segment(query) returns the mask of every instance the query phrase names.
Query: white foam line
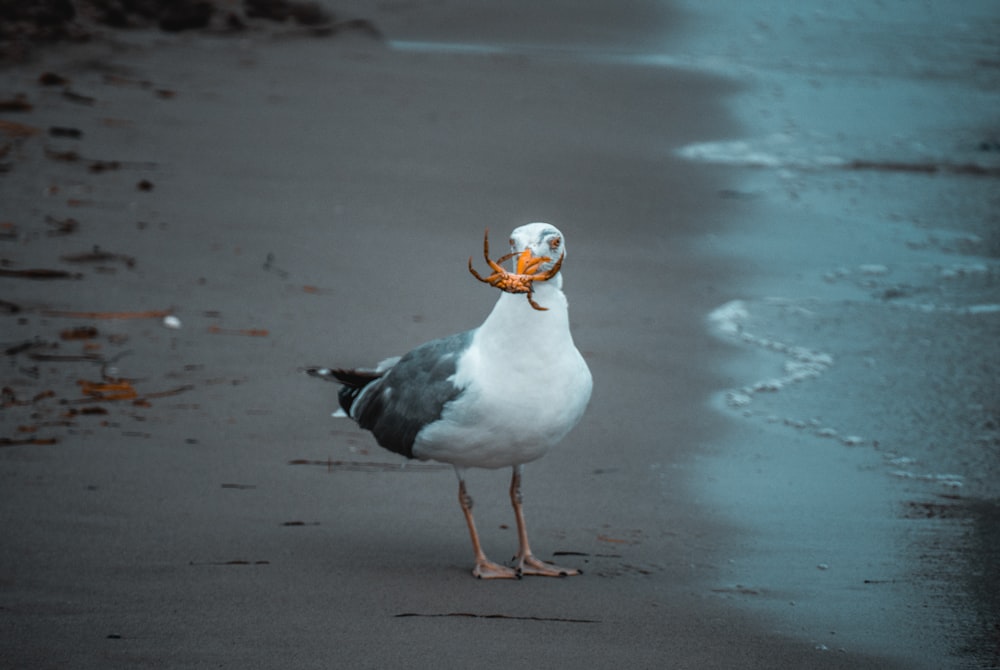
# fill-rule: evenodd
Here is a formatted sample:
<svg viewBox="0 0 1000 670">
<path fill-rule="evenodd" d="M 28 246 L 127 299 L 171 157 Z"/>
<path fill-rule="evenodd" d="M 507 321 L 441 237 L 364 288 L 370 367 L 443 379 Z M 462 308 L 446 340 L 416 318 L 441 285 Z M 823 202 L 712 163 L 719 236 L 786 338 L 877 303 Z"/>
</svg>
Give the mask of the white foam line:
<svg viewBox="0 0 1000 670">
<path fill-rule="evenodd" d="M 724 304 L 710 313 L 708 318 L 718 334 L 733 339 L 785 355 L 786 359 L 783 368 L 785 375 L 755 382 L 738 390 L 731 390 L 726 393 L 726 402 L 730 407 L 743 408 L 750 404 L 754 394 L 765 392 L 777 392 L 789 385 L 816 378 L 821 375 L 834 364 L 833 357 L 829 354 L 798 346 L 791 345 L 772 339 L 760 337 L 749 332 L 743 326 L 749 318 L 749 311 L 744 301 L 737 300 Z"/>
<path fill-rule="evenodd" d="M 890 304 L 891 307 L 905 309 L 913 310 L 926 313 L 943 313 L 975 316 L 993 314 L 1000 312 L 1000 304 L 995 303 L 964 306 L 957 306 L 940 305 L 932 303 L 910 303 L 899 301 Z"/>
<path fill-rule="evenodd" d="M 682 158 L 693 161 L 754 168 L 791 168 L 805 170 L 844 167 L 849 164 L 846 158 L 832 155 L 796 156 L 791 153 L 797 148 L 788 138 L 772 137 L 761 141 L 741 140 L 717 141 L 689 144 L 678 149 L 676 153 Z"/>
<path fill-rule="evenodd" d="M 964 308 L 964 312 L 971 314 L 990 314 L 1000 312 L 1000 304 L 984 304 L 980 305 L 975 305 Z"/>
<path fill-rule="evenodd" d="M 730 389 L 714 396 L 720 407 L 738 411 L 749 419 L 754 414 L 749 408 L 756 394 L 778 392 L 790 384 L 817 378 L 833 366 L 834 360 L 832 355 L 758 336 L 748 331 L 745 326 L 750 321 L 750 309 L 745 301 L 735 300 L 719 306 L 708 315 L 708 321 L 714 333 L 728 340 L 747 344 L 786 355 L 784 376 L 755 382 L 739 389 Z M 853 434 L 844 435 L 834 428 L 824 425 L 817 419 L 805 420 L 771 415 L 765 419 L 768 423 L 783 424 L 788 427 L 809 432 L 817 438 L 833 439 L 848 447 L 870 444 L 877 447 L 879 443 Z M 896 454 L 887 455 L 886 464 L 892 468 L 887 473 L 895 478 L 932 483 L 948 488 L 961 488 L 964 484 L 963 476 L 955 474 L 925 474 L 911 472 L 905 468 L 917 463 L 914 459 Z M 982 305 L 977 307 L 989 312 L 1000 312 L 1000 305 Z M 783 299 L 769 299 L 770 302 L 785 303 Z"/>
</svg>

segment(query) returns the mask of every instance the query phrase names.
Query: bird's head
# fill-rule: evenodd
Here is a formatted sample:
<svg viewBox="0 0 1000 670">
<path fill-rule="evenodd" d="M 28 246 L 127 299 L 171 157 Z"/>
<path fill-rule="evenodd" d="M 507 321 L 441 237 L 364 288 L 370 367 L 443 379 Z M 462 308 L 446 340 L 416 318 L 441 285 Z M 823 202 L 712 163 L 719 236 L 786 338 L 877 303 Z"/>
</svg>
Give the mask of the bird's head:
<svg viewBox="0 0 1000 670">
<path fill-rule="evenodd" d="M 563 282 L 559 274 L 565 255 L 565 247 L 562 233 L 553 226 L 543 223 L 531 223 L 517 228 L 511 233 L 510 242 L 511 252 L 494 261 L 490 258 L 488 229 L 484 241 L 484 259 L 493 271 L 491 275 L 483 277 L 473 267 L 472 258 L 469 259 L 469 270 L 478 279 L 508 293 L 526 294 L 528 301 L 535 310 L 543 311 L 547 309 L 534 301 L 532 297 L 536 282 L 550 282 L 558 291 Z M 509 260 L 513 261 L 512 271 L 505 270 L 501 264 Z"/>
<path fill-rule="evenodd" d="M 566 251 L 564 237 L 558 229 L 550 224 L 539 222 L 523 225 L 513 230 L 510 237 L 511 252 L 515 254 L 515 272 L 521 271 L 518 267 L 523 256 L 528 261 L 543 258 L 550 260 L 540 262 L 533 271 L 539 273 L 548 271 L 565 258 Z M 528 256 L 523 255 L 525 251 L 529 252 Z"/>
</svg>

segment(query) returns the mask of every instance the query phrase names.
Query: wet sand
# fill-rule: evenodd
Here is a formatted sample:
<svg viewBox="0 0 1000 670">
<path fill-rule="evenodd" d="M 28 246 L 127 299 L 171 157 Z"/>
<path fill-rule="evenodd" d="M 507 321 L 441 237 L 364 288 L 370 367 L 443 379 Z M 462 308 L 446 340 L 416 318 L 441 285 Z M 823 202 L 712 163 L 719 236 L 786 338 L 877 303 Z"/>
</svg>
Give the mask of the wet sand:
<svg viewBox="0 0 1000 670">
<path fill-rule="evenodd" d="M 2 278 L 14 312 L 3 316 L 8 365 L 3 422 L 0 576 L 3 656 L 16 666 L 347 667 L 575 665 L 661 667 L 915 667 L 888 639 L 827 641 L 745 601 L 762 588 L 731 581 L 740 542 L 782 553 L 773 535 L 732 519 L 709 494 L 719 470 L 705 474 L 704 453 L 724 455 L 735 425 L 707 402 L 733 379 L 734 348 L 707 333 L 705 314 L 738 296 L 732 265 L 703 242 L 730 227 L 738 168 L 692 162 L 675 155 L 680 147 L 739 134 L 726 103 L 738 88 L 730 78 L 668 68 L 633 68 L 552 54 L 415 52 L 353 34 L 322 40 L 257 31 L 237 38 L 147 33 L 43 51 L 38 61 L 6 70 L 7 95 L 25 91 L 34 109 L 2 117 L 43 131 L 12 142 L 2 186 L 6 270 L 51 269 L 83 277 L 55 279 Z M 300 374 L 303 364 L 365 364 L 480 322 L 496 299 L 463 268 L 487 225 L 497 234 L 528 220 L 549 220 L 566 231 L 571 252 L 564 269 L 575 337 L 597 380 L 591 409 L 564 444 L 526 471 L 526 510 L 537 553 L 585 570 L 579 579 L 483 583 L 470 578 L 471 557 L 450 468 L 401 462 L 347 422 L 332 420 L 333 390 Z M 686 25 L 674 13 L 645 15 L 639 25 L 583 14 L 570 32 L 552 32 L 552 16 L 512 22 L 507 14 L 464 41 L 501 42 L 527 25 L 539 34 L 606 47 L 627 33 L 647 44 Z M 504 472 L 476 472 L 469 479 L 487 552 L 498 557 L 515 547 Z M 452 23 L 399 7 L 371 17 L 389 38 L 453 41 L 475 21 Z M 68 77 L 67 90 L 36 83 L 45 70 Z M 844 513 L 842 519 L 880 532 L 881 519 Z M 47 136 L 51 126 L 78 128 L 80 139 Z M 780 528 L 789 519 L 771 509 L 761 520 Z M 96 327 L 96 337 L 74 339 L 68 328 Z"/>
</svg>

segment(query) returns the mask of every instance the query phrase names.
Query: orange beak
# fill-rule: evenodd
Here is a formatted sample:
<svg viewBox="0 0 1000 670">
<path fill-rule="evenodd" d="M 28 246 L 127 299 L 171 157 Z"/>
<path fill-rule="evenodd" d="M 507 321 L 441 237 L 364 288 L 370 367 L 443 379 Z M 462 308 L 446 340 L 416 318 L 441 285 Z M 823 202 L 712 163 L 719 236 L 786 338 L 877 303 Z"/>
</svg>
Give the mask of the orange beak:
<svg viewBox="0 0 1000 670">
<path fill-rule="evenodd" d="M 528 275 L 534 274 L 537 270 L 538 266 L 551 261 L 551 258 L 543 256 L 534 256 L 530 249 L 526 248 L 518 255 L 516 265 L 515 274 Z"/>
</svg>

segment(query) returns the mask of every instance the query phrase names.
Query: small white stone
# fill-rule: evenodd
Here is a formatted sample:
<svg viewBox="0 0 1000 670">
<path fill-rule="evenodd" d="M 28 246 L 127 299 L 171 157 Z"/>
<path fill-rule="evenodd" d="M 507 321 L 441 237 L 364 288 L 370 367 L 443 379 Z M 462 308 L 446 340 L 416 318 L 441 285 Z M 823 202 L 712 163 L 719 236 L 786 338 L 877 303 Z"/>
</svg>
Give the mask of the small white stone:
<svg viewBox="0 0 1000 670">
<path fill-rule="evenodd" d="M 162 322 L 164 327 L 171 329 L 180 329 L 182 326 L 180 319 L 173 315 L 168 315 L 164 317 Z"/>
</svg>

